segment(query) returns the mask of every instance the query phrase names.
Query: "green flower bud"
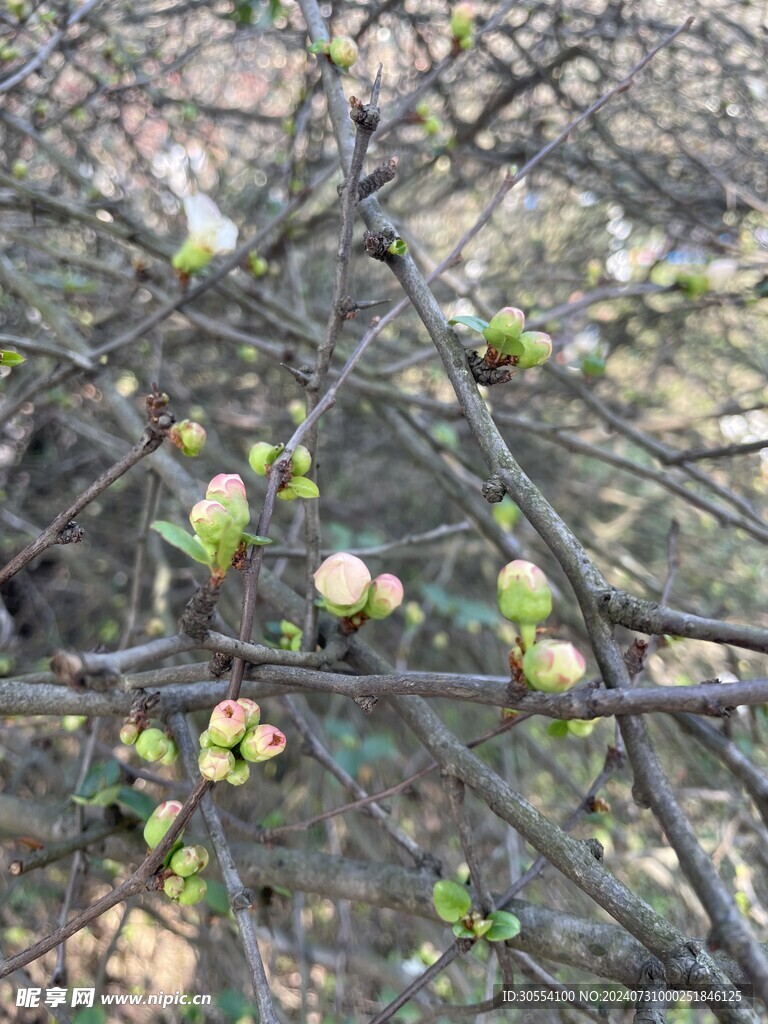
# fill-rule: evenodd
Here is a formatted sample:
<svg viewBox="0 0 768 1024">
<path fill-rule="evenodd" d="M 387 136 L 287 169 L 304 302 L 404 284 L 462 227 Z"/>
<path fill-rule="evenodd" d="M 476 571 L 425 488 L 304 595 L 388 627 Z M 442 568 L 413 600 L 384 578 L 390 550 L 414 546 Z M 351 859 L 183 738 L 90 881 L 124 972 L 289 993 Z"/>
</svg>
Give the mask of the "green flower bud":
<svg viewBox="0 0 768 1024">
<path fill-rule="evenodd" d="M 183 877 L 177 874 L 169 876 L 165 879 L 163 887 L 166 895 L 170 899 L 175 901 L 179 899 L 185 888 L 185 882 Z"/>
<path fill-rule="evenodd" d="M 396 576 L 389 574 L 381 574 L 374 579 L 368 591 L 366 603 L 363 609 L 363 614 L 369 619 L 382 619 L 387 617 L 399 607 L 402 602 L 404 594 L 402 582 Z"/>
<path fill-rule="evenodd" d="M 179 905 L 194 905 L 200 903 L 205 897 L 207 890 L 207 883 L 198 875 L 194 875 L 186 879 L 183 891 L 178 898 Z"/>
<path fill-rule="evenodd" d="M 122 726 L 120 732 L 120 738 L 121 742 L 129 746 L 135 744 L 140 734 L 140 730 L 136 724 L 132 722 L 125 722 Z"/>
<path fill-rule="evenodd" d="M 329 55 L 332 62 L 339 67 L 343 69 L 349 69 L 355 62 L 358 55 L 358 49 L 354 40 L 347 36 L 340 36 L 332 39 L 330 44 Z"/>
<path fill-rule="evenodd" d="M 474 20 L 474 6 L 470 3 L 459 3 L 453 8 L 450 23 L 450 28 L 453 38 L 460 41 L 472 36 Z"/>
<path fill-rule="evenodd" d="M 294 453 L 291 457 L 291 467 L 293 476 L 304 477 L 311 467 L 312 458 L 309 451 L 304 445 L 298 445 Z"/>
<path fill-rule="evenodd" d="M 210 739 L 210 735 L 208 729 L 206 729 L 201 732 L 199 739 L 199 744 L 202 750 L 214 745 Z"/>
<path fill-rule="evenodd" d="M 174 255 L 172 259 L 172 266 L 182 274 L 191 275 L 205 268 L 212 260 L 214 253 L 209 249 L 201 246 L 192 239 L 188 237 L 181 247 Z"/>
<path fill-rule="evenodd" d="M 138 755 L 143 759 L 151 763 L 160 761 L 169 751 L 171 744 L 171 740 L 161 729 L 151 728 L 143 731 L 136 740 L 135 748 Z"/>
<path fill-rule="evenodd" d="M 230 748 L 236 745 L 246 733 L 246 711 L 236 700 L 223 700 L 212 711 L 208 727 L 209 741 L 211 745 L 226 748 Z"/>
<path fill-rule="evenodd" d="M 521 624 L 535 625 L 547 618 L 552 610 L 552 594 L 543 571 L 532 563 L 522 560 L 515 560 L 504 567 L 499 574 L 497 584 L 497 594 L 499 610 L 506 619 Z"/>
<path fill-rule="evenodd" d="M 205 545 L 215 548 L 218 544 L 224 531 L 230 526 L 232 518 L 226 508 L 219 501 L 204 499 L 194 505 L 189 515 L 190 522 L 195 533 Z"/>
<path fill-rule="evenodd" d="M 570 733 L 579 737 L 586 737 L 592 732 L 596 724 L 595 720 L 569 720 L 567 723 L 567 728 Z"/>
<path fill-rule="evenodd" d="M 200 751 L 198 759 L 198 764 L 201 775 L 208 780 L 216 782 L 224 779 L 234 767 L 235 759 L 231 750 L 222 747 L 212 746 Z"/>
<path fill-rule="evenodd" d="M 226 780 L 230 785 L 239 786 L 244 784 L 248 781 L 250 774 L 250 768 L 248 764 L 245 760 L 236 760 L 233 769 L 226 775 Z"/>
<path fill-rule="evenodd" d="M 169 863 L 169 867 L 174 873 L 182 878 L 187 878 L 201 871 L 208 864 L 208 852 L 203 846 L 184 846 L 173 854 Z"/>
<path fill-rule="evenodd" d="M 496 314 L 492 318 L 489 324 L 482 332 L 486 341 L 498 351 L 504 354 L 515 354 L 505 350 L 505 346 L 519 338 L 522 332 L 525 320 L 524 314 L 517 307 L 504 307 Z"/>
<path fill-rule="evenodd" d="M 156 848 L 162 841 L 178 815 L 182 809 L 181 801 L 169 800 L 158 805 L 154 810 L 145 825 L 143 832 L 144 839 L 150 849 Z"/>
<path fill-rule="evenodd" d="M 266 476 L 269 468 L 284 450 L 284 445 L 271 445 L 266 442 L 260 442 L 253 445 L 250 449 L 248 459 L 251 468 L 258 476 Z"/>
<path fill-rule="evenodd" d="M 201 424 L 188 419 L 184 419 L 174 426 L 169 433 L 169 438 L 182 452 L 185 456 L 192 457 L 198 456 L 205 446 L 207 434 Z"/>
<path fill-rule="evenodd" d="M 175 741 L 169 737 L 169 746 L 165 755 L 161 758 L 159 763 L 165 766 L 170 766 L 174 764 L 178 758 L 179 751 Z"/>
<path fill-rule="evenodd" d="M 525 332 L 518 338 L 518 344 L 522 349 L 511 353 L 518 356 L 517 365 L 520 369 L 533 368 L 546 362 L 552 354 L 552 341 L 550 336 L 543 332 Z"/>
<path fill-rule="evenodd" d="M 546 640 L 535 644 L 527 649 L 523 658 L 523 672 L 527 681 L 533 689 L 548 692 L 563 692 L 575 684 L 583 676 L 586 666 L 584 658 L 573 645 L 564 641 Z"/>
</svg>

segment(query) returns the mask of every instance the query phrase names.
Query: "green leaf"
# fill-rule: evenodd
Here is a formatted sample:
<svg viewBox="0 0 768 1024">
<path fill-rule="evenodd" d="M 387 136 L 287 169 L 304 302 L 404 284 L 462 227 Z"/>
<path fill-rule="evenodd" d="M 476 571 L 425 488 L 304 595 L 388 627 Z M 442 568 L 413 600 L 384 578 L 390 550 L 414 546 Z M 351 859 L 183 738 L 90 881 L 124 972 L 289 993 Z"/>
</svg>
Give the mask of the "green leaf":
<svg viewBox="0 0 768 1024">
<path fill-rule="evenodd" d="M 481 334 L 490 324 L 479 317 L 467 315 L 468 316 L 457 316 L 449 321 L 450 325 L 461 324 Z"/>
<path fill-rule="evenodd" d="M 458 938 L 466 938 L 473 939 L 476 937 L 473 931 L 469 930 L 462 922 L 457 922 L 452 927 L 453 934 Z"/>
<path fill-rule="evenodd" d="M 0 365 L 5 366 L 17 366 L 22 364 L 26 361 L 25 357 L 15 351 L 5 350 L 0 350 Z"/>
<path fill-rule="evenodd" d="M 392 243 L 388 248 L 388 252 L 393 255 L 402 256 L 406 254 L 407 250 L 407 245 L 403 239 L 398 237 Z"/>
<path fill-rule="evenodd" d="M 277 497 L 283 500 L 295 500 L 296 498 L 311 499 L 319 497 L 320 492 L 315 482 L 305 477 L 293 476 L 285 487 L 278 491 Z"/>
<path fill-rule="evenodd" d="M 156 521 L 151 524 L 151 528 L 160 534 L 168 543 L 182 551 L 196 561 L 208 566 L 213 567 L 214 558 L 197 536 L 193 536 L 177 525 L 167 521 Z"/>
<path fill-rule="evenodd" d="M 568 735 L 568 725 L 567 721 L 557 720 L 550 724 L 547 730 L 548 735 L 556 737 L 562 737 Z"/>
<path fill-rule="evenodd" d="M 521 925 L 519 919 L 514 915 L 504 911 L 498 910 L 490 913 L 487 918 L 492 922 L 491 929 L 484 935 L 488 941 L 495 942 L 503 941 L 513 938 L 518 935 L 521 929 Z"/>
<path fill-rule="evenodd" d="M 94 763 L 87 773 L 79 790 L 72 797 L 82 803 L 90 802 L 99 793 L 106 788 L 115 786 L 120 781 L 121 769 L 116 759 L 111 759 Z"/>
<path fill-rule="evenodd" d="M 134 812 L 140 819 L 144 821 L 148 820 L 155 808 L 156 802 L 147 794 L 127 786 L 122 786 L 118 788 L 116 802 Z"/>
<path fill-rule="evenodd" d="M 465 887 L 455 882 L 447 880 L 440 880 L 433 887 L 433 902 L 437 913 L 441 919 L 449 923 L 456 922 L 468 912 L 471 906 L 471 896 Z"/>
<path fill-rule="evenodd" d="M 207 888 L 205 901 L 214 912 L 224 916 L 230 914 L 230 903 L 226 888 L 221 882 L 212 879 L 207 881 Z"/>
<path fill-rule="evenodd" d="M 243 532 L 241 536 L 242 541 L 247 545 L 264 546 L 274 543 L 273 539 L 259 535 Z"/>
</svg>

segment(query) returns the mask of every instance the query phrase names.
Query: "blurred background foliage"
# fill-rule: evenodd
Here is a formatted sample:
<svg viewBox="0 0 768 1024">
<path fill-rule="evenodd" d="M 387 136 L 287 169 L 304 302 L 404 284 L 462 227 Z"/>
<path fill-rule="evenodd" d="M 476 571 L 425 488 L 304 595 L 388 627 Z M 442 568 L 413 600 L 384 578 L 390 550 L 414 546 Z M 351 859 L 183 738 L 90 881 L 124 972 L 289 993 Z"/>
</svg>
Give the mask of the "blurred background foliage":
<svg viewBox="0 0 768 1024">
<path fill-rule="evenodd" d="M 155 381 L 170 394 L 174 413 L 203 421 L 210 442 L 200 459 L 183 463 L 200 487 L 216 472 L 240 472 L 257 511 L 265 483 L 247 472 L 247 450 L 256 440 L 287 441 L 305 401 L 294 371 L 310 365 L 327 320 L 337 242 L 339 170 L 319 77 L 297 3 L 157 1 L 97 4 L 29 74 L 19 75 L 76 5 L 8 2 L 0 20 L 0 343 L 28 357 L 0 380 L 0 555 L 9 558 L 135 439 L 127 415 Z M 765 6 L 745 0 L 703 0 L 697 21 L 624 92 L 531 172 L 433 287 L 446 314 L 491 316 L 502 305 L 516 305 L 556 343 L 553 363 L 487 391 L 487 400 L 516 458 L 582 541 L 610 582 L 657 601 L 670 571 L 668 540 L 673 521 L 679 525 L 671 603 L 691 611 L 768 626 L 765 552 L 768 424 L 766 313 L 768 298 L 768 182 Z M 687 3 L 576 1 L 476 5 L 476 41 L 467 53 L 452 50 L 447 2 L 326 4 L 332 32 L 355 37 L 360 58 L 343 80 L 345 94 L 367 98 L 378 63 L 383 65 L 382 128 L 373 138 L 368 166 L 397 155 L 398 175 L 381 196 L 414 258 L 428 274 L 481 214 L 506 173 L 519 169 L 691 11 Z M 524 518 L 481 497 L 485 470 L 424 329 L 408 309 L 378 339 L 322 424 L 317 462 L 325 550 L 355 549 L 376 572 L 396 572 L 405 582 L 407 605 L 395 618 L 369 626 L 370 638 L 401 668 L 504 674 L 511 635 L 495 607 L 495 574 L 517 553 L 540 564 L 561 591 L 551 629 L 584 645 L 585 634 L 563 575 Z M 115 647 L 124 633 L 151 470 L 149 459 L 83 512 L 84 544 L 50 549 L 3 589 L 3 675 L 45 671 L 53 648 Z M 320 1021 L 382 999 L 403 977 L 388 977 L 385 961 L 419 960 L 424 933 L 439 948 L 447 939 L 434 924 L 410 927 L 382 910 L 359 911 L 382 960 L 378 976 L 361 974 L 350 992 L 320 954 L 339 943 L 339 906 L 314 895 L 297 905 L 277 894 L 268 913 L 276 929 L 271 961 L 285 1018 Z M 526 796 L 560 821 L 598 772 L 614 729 L 602 721 L 588 737 L 549 737 L 546 721 L 533 720 L 482 752 Z M 692 935 L 706 926 L 656 828 L 634 807 L 626 776 L 608 785 L 609 810 L 582 826 L 606 844 L 615 871 Z M 389 785 L 426 761 L 383 710 L 368 721 L 343 698 L 312 699 L 325 741 L 342 766 L 370 789 Z M 207 191 L 247 238 L 264 231 L 255 255 L 187 306 L 169 259 L 184 237 L 183 196 Z M 3 730 L 2 783 L 10 794 L 56 802 L 74 785 L 78 741 L 55 723 L 16 724 Z M 245 819 L 276 825 L 338 803 L 343 791 L 324 773 L 304 774 L 298 738 L 258 796 L 229 792 L 224 803 Z M 667 721 L 654 723 L 674 779 L 687 790 L 694 823 L 716 847 L 732 813 L 729 779 Z M 201 574 L 153 534 L 130 643 L 170 632 Z M 671 685 L 764 674 L 758 655 L 689 641 L 662 646 L 649 661 L 648 679 Z M 442 818 L 440 788 L 425 783 L 391 805 L 401 824 L 456 871 L 462 856 Z M 333 367 L 339 367 L 375 315 L 401 296 L 385 266 L 366 259 L 356 228 L 350 294 L 385 302 L 346 324 Z M 277 508 L 266 563 L 300 592 L 304 585 L 302 508 Z M 767 926 L 765 889 L 752 875 L 755 834 L 737 825 L 721 854 L 755 926 Z M 3 892 L 3 923 L 34 931 L 66 875 L 52 871 Z M 139 913 L 194 943 L 216 989 L 229 925 L 217 919 L 215 942 L 169 908 L 146 898 Z M 382 840 L 367 818 L 290 839 L 298 849 L 317 847 L 365 858 Z M 530 853 L 478 812 L 483 853 L 502 879 L 525 867 Z M 446 724 L 468 739 L 494 726 L 495 712 L 439 702 Z M 535 896 L 588 916 L 590 902 L 549 871 Z M 87 374 L 40 350 L 42 344 L 86 355 L 127 336 Z M 759 711 L 727 726 L 760 762 L 765 723 Z M 298 996 L 310 967 L 295 954 L 298 922 L 318 947 L 310 1008 Z M 444 978 L 448 1000 L 479 998 L 485 966 Z M 183 523 L 189 508 L 161 487 L 156 513 Z M 236 580 L 227 580 L 221 615 L 234 629 L 241 600 Z M 97 970 L 98 952 L 81 944 L 82 970 Z M 94 897 L 110 873 L 103 860 L 89 882 Z M 263 604 L 255 637 L 280 616 Z M 102 955 L 111 930 L 106 918 L 96 930 Z M 116 973 L 141 985 L 124 955 Z M 244 1019 L 236 998 L 221 1020 Z M 479 336 L 457 327 L 471 348 Z"/>
</svg>

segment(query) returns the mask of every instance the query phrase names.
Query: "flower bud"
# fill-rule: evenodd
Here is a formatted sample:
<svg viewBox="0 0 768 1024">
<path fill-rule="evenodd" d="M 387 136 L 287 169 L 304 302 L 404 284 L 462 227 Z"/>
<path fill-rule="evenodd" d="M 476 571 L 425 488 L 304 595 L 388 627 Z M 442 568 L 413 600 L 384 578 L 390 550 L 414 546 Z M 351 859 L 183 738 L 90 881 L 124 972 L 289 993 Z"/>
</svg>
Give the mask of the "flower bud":
<svg viewBox="0 0 768 1024">
<path fill-rule="evenodd" d="M 198 875 L 193 875 L 185 880 L 184 888 L 178 899 L 179 905 L 194 905 L 200 903 L 205 897 L 207 890 L 207 883 Z"/>
<path fill-rule="evenodd" d="M 460 42 L 472 36 L 474 20 L 474 6 L 470 3 L 459 3 L 453 8 L 450 23 L 450 28 L 452 36 Z"/>
<path fill-rule="evenodd" d="M 174 901 L 178 900 L 185 887 L 185 880 L 177 874 L 173 874 L 165 879 L 163 886 L 166 896 Z"/>
<path fill-rule="evenodd" d="M 174 764 L 178 758 L 179 753 L 178 748 L 174 740 L 170 737 L 168 737 L 168 749 L 159 762 L 161 764 L 165 766 L 169 766 Z"/>
<path fill-rule="evenodd" d="M 131 745 L 135 744 L 140 734 L 140 731 L 137 725 L 132 722 L 128 721 L 123 723 L 120 732 L 120 738 L 121 742 L 127 745 Z"/>
<path fill-rule="evenodd" d="M 222 534 L 231 522 L 232 518 L 225 507 L 217 501 L 205 499 L 196 503 L 190 512 L 189 519 L 195 533 L 203 543 L 215 548 L 221 538 Z"/>
<path fill-rule="evenodd" d="M 371 575 L 365 563 L 354 555 L 342 552 L 331 556 L 322 563 L 314 575 L 315 586 L 329 604 L 342 609 L 341 614 L 352 614 L 362 609 L 365 603 L 369 586 L 371 582 Z"/>
<path fill-rule="evenodd" d="M 583 676 L 586 666 L 584 658 L 572 644 L 564 641 L 546 640 L 535 644 L 527 649 L 523 658 L 523 671 L 526 679 L 532 688 L 546 692 L 563 692 L 576 683 Z"/>
<path fill-rule="evenodd" d="M 200 454 L 206 443 L 206 432 L 204 426 L 194 421 L 187 419 L 181 421 L 172 428 L 169 435 L 171 440 L 182 452 L 185 456 L 194 457 Z"/>
<path fill-rule="evenodd" d="M 213 746 L 228 748 L 235 746 L 245 734 L 246 728 L 246 710 L 235 700 L 223 700 L 212 711 L 208 725 L 209 743 Z"/>
<path fill-rule="evenodd" d="M 525 320 L 524 315 L 520 309 L 513 307 L 504 307 L 496 314 L 492 318 L 489 324 L 482 332 L 488 344 L 504 354 L 513 354 L 505 352 L 504 346 L 510 342 L 515 341 L 519 338 L 522 332 Z"/>
<path fill-rule="evenodd" d="M 207 748 L 213 745 L 210 739 L 210 735 L 208 729 L 204 729 L 200 734 L 199 741 L 200 748 L 203 749 Z"/>
<path fill-rule="evenodd" d="M 191 238 L 187 238 L 180 248 L 174 255 L 172 259 L 172 267 L 183 274 L 191 275 L 205 268 L 211 261 L 214 255 L 212 251 L 198 244 Z"/>
<path fill-rule="evenodd" d="M 236 700 L 245 713 L 245 725 L 246 729 L 259 724 L 260 720 L 260 708 L 258 704 L 251 699 L 245 697 L 241 697 Z"/>
<path fill-rule="evenodd" d="M 240 476 L 236 474 L 219 474 L 210 481 L 206 493 L 206 499 L 217 501 L 224 507 L 239 526 L 243 527 L 248 523 L 250 516 L 245 487 Z"/>
<path fill-rule="evenodd" d="M 233 769 L 227 775 L 225 780 L 230 784 L 237 786 L 245 784 L 248 780 L 250 775 L 250 768 L 248 764 L 245 760 L 236 760 Z"/>
<path fill-rule="evenodd" d="M 293 476 L 304 477 L 311 467 L 311 455 L 308 449 L 302 445 L 298 445 L 290 460 Z"/>
<path fill-rule="evenodd" d="M 363 609 L 363 614 L 370 619 L 382 619 L 387 617 L 402 604 L 404 593 L 402 582 L 396 576 L 389 574 L 381 574 L 374 579 L 368 591 L 366 603 Z"/>
<path fill-rule="evenodd" d="M 174 800 L 169 800 L 158 805 L 154 810 L 144 826 L 143 835 L 148 847 L 152 850 L 161 843 L 182 808 L 181 802 Z"/>
<path fill-rule="evenodd" d="M 280 730 L 273 726 L 266 724 L 261 724 L 248 730 L 240 745 L 240 753 L 242 757 L 251 762 L 260 762 L 265 761 L 279 754 L 284 750 L 286 743 L 286 737 Z"/>
<path fill-rule="evenodd" d="M 518 338 L 518 346 L 522 347 L 521 351 L 515 351 L 511 353 L 518 356 L 517 365 L 520 369 L 533 368 L 546 362 L 552 354 L 552 340 L 548 334 L 541 332 L 525 332 Z"/>
<path fill-rule="evenodd" d="M 358 49 L 354 40 L 347 36 L 340 36 L 332 39 L 330 44 L 329 53 L 331 61 L 340 68 L 347 69 L 355 63 L 358 55 Z"/>
<path fill-rule="evenodd" d="M 157 728 L 151 728 L 143 731 L 136 740 L 135 748 L 139 757 L 151 763 L 159 761 L 168 753 L 172 741 L 163 731 Z"/>
<path fill-rule="evenodd" d="M 201 871 L 208 864 L 208 852 L 203 846 L 185 846 L 175 852 L 171 858 L 169 864 L 171 871 L 182 878 L 187 878 Z"/>
<path fill-rule="evenodd" d="M 532 563 L 524 560 L 516 560 L 509 563 L 500 571 L 497 582 L 497 594 L 499 610 L 506 619 L 521 624 L 536 624 L 547 618 L 552 610 L 552 594 L 543 571 Z"/>
<path fill-rule="evenodd" d="M 259 476 L 266 476 L 269 468 L 274 462 L 284 449 L 284 445 L 272 445 L 266 442 L 258 442 L 251 447 L 248 458 L 249 464 L 252 470 Z"/>
<path fill-rule="evenodd" d="M 235 759 L 230 749 L 217 746 L 212 746 L 201 750 L 198 759 L 198 764 L 201 775 L 208 780 L 216 782 L 224 779 L 234 767 Z"/>
<path fill-rule="evenodd" d="M 568 732 L 579 737 L 585 737 L 591 734 L 596 724 L 596 720 L 569 720 L 567 723 Z"/>
</svg>

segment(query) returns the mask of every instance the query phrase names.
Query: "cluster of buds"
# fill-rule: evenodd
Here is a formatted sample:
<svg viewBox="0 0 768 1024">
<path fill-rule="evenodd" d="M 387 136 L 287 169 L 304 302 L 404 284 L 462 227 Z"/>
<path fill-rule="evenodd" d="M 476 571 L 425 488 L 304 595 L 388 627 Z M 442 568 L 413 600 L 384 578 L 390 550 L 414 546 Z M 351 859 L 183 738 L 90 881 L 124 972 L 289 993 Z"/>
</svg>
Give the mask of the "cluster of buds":
<svg viewBox="0 0 768 1024">
<path fill-rule="evenodd" d="M 223 215 L 214 201 L 204 194 L 199 193 L 183 199 L 187 222 L 188 236 L 180 248 L 172 258 L 172 265 L 183 280 L 205 268 L 215 255 L 229 253 L 235 250 L 238 234 L 238 229 L 234 222 Z"/>
<path fill-rule="evenodd" d="M 188 419 L 184 419 L 173 426 L 167 435 L 169 439 L 185 456 L 192 457 L 198 456 L 204 448 L 206 441 L 206 432 L 203 426 L 195 421 Z"/>
<path fill-rule="evenodd" d="M 247 698 L 221 701 L 212 711 L 208 725 L 200 737 L 199 769 L 204 778 L 214 782 L 224 780 L 238 787 L 248 781 L 250 771 L 248 762 L 257 763 L 268 760 L 282 752 L 286 744 L 286 736 L 274 726 L 260 723 L 260 709 L 258 704 Z"/>
<path fill-rule="evenodd" d="M 179 837 L 165 861 L 166 866 L 163 875 L 163 889 L 168 898 L 182 905 L 195 905 L 204 899 L 207 889 L 206 882 L 198 875 L 209 863 L 209 853 L 203 845 L 185 846 Z M 169 800 L 157 806 L 146 823 L 143 834 L 148 847 L 153 850 L 162 842 L 182 808 L 182 804 L 175 800 Z"/>
<path fill-rule="evenodd" d="M 281 620 L 279 625 L 280 633 L 277 646 L 283 650 L 300 651 L 303 636 L 303 631 L 299 627 L 287 620 Z"/>
<path fill-rule="evenodd" d="M 193 506 L 189 519 L 197 539 L 209 556 L 209 564 L 215 565 L 222 571 L 226 571 L 241 540 L 242 531 L 249 522 L 250 514 L 244 485 L 240 476 L 236 474 L 219 474 L 210 481 L 204 499 Z"/>
<path fill-rule="evenodd" d="M 459 50 L 469 50 L 473 43 L 474 15 L 474 8 L 472 4 L 467 2 L 463 2 L 456 5 L 451 12 L 450 29 L 454 45 Z"/>
<path fill-rule="evenodd" d="M 552 341 L 550 336 L 544 332 L 523 331 L 525 317 L 521 310 L 514 307 L 503 307 L 491 320 L 488 325 L 482 332 L 490 348 L 500 356 L 509 358 L 512 363 L 520 369 L 527 369 L 541 365 L 549 359 L 552 353 Z"/>
<path fill-rule="evenodd" d="M 141 724 L 129 718 L 123 724 L 120 731 L 120 738 L 123 743 L 129 746 L 134 746 L 138 755 L 144 760 L 150 763 L 157 763 L 168 766 L 173 764 L 178 758 L 178 749 L 173 738 L 160 728 L 152 726 L 142 728 Z"/>
<path fill-rule="evenodd" d="M 291 501 L 301 498 L 308 499 L 319 497 L 319 490 L 316 484 L 305 476 L 310 470 L 312 461 L 310 451 L 304 446 L 299 444 L 290 459 L 289 469 L 279 487 L 277 493 L 278 498 L 285 501 Z M 267 442 L 260 442 L 253 445 L 249 453 L 249 465 L 258 476 L 268 476 L 274 464 L 285 449 L 285 444 L 272 445 Z"/>
<path fill-rule="evenodd" d="M 331 556 L 322 563 L 314 575 L 315 586 L 322 596 L 321 605 L 332 614 L 345 620 L 353 630 L 369 619 L 383 619 L 392 614 L 402 603 L 404 590 L 401 581 L 392 574 L 382 574 L 373 579 L 368 568 L 359 557 L 342 552 Z"/>
<path fill-rule="evenodd" d="M 544 574 L 538 566 L 523 560 L 515 560 L 504 567 L 498 575 L 497 594 L 499 610 L 503 616 L 517 625 L 519 632 L 519 643 L 510 654 L 510 662 L 513 668 L 519 671 L 532 688 L 547 692 L 563 692 L 581 679 L 586 669 L 585 659 L 571 643 L 552 639 L 537 640 L 537 626 L 549 616 L 552 610 L 552 593 Z"/>
</svg>

